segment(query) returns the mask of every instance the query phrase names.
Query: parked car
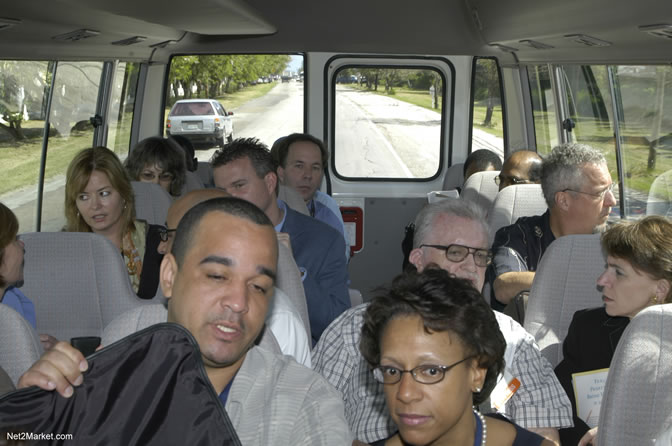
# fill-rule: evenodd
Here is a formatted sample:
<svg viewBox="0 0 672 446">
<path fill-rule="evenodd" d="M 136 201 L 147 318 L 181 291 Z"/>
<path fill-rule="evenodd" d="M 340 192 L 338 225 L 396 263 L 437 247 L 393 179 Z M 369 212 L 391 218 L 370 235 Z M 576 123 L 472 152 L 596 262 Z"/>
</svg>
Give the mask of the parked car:
<svg viewBox="0 0 672 446">
<path fill-rule="evenodd" d="M 227 112 L 217 100 L 211 99 L 189 99 L 185 100 L 179 100 L 173 105 L 166 122 L 166 131 L 168 136 L 181 135 L 187 138 L 196 146 L 210 145 L 221 146 L 233 140 L 233 122 L 232 118 L 233 112 Z"/>
</svg>

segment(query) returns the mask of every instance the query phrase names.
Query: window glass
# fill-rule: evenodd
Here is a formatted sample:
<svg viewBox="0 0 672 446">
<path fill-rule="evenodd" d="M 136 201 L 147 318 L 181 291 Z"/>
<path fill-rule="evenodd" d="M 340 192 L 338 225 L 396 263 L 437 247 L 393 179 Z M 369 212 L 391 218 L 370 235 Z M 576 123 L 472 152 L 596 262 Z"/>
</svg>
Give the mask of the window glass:
<svg viewBox="0 0 672 446">
<path fill-rule="evenodd" d="M 502 109 L 502 96 L 500 86 L 500 76 L 499 67 L 495 59 L 475 58 L 472 91 L 472 140 L 471 151 L 486 149 L 495 152 L 502 158 L 504 157 L 504 140 L 503 131 L 504 127 Z"/>
<path fill-rule="evenodd" d="M 133 113 L 137 88 L 139 69 L 139 64 L 133 63 L 119 62 L 116 67 L 111 93 L 107 145 L 111 149 L 122 158 L 125 158 L 129 151 Z"/>
<path fill-rule="evenodd" d="M 618 94 L 619 129 L 621 134 L 624 172 L 626 216 L 638 217 L 647 214 L 657 214 L 672 217 L 672 67 L 667 66 L 618 66 L 612 67 Z"/>
<path fill-rule="evenodd" d="M 536 138 L 537 152 L 542 156 L 549 153 L 559 143 L 556 116 L 557 111 L 550 78 L 549 65 L 528 66 L 528 74 L 530 85 L 530 90 L 533 109 L 533 114 Z"/>
<path fill-rule="evenodd" d="M 94 129 L 89 120 L 95 115 L 103 64 L 102 62 L 59 62 L 53 85 L 54 90 L 49 118 L 54 131 L 50 131 L 48 138 L 48 155 L 46 159 L 46 170 L 41 220 L 41 231 L 60 231 L 65 224 L 64 205 L 65 175 L 68 165 L 77 152 L 92 145 Z"/>
<path fill-rule="evenodd" d="M 444 77 L 438 70 L 427 68 L 423 69 L 395 67 L 347 66 L 336 71 L 333 80 L 335 84 L 334 139 L 333 148 L 335 173 L 341 177 L 368 178 L 425 179 L 434 176 L 439 170 L 441 158 L 441 134 L 442 108 L 445 97 Z"/>
<path fill-rule="evenodd" d="M 36 203 L 37 189 L 48 95 L 51 78 L 51 63 L 44 61 L 20 61 L 2 60 L 0 65 L 0 170 L 2 177 L 0 184 L 0 201 L 13 210 L 19 221 L 19 232 L 27 232 L 36 230 Z M 52 128 L 51 132 L 57 131 Z"/>
<path fill-rule="evenodd" d="M 234 138 L 241 137 L 255 137 L 270 147 L 280 137 L 297 132 L 303 132 L 304 99 L 302 79 L 303 69 L 303 56 L 283 54 L 267 55 L 199 55 L 177 56 L 172 58 L 166 95 L 165 126 L 166 136 L 183 135 L 192 141 L 197 149 L 197 159 L 207 162 L 217 147 Z M 218 101 L 222 107 L 219 111 L 223 116 L 228 112 L 233 114 L 215 122 L 216 117 L 211 107 L 207 117 L 191 117 L 198 114 L 189 101 L 211 99 Z"/>
</svg>

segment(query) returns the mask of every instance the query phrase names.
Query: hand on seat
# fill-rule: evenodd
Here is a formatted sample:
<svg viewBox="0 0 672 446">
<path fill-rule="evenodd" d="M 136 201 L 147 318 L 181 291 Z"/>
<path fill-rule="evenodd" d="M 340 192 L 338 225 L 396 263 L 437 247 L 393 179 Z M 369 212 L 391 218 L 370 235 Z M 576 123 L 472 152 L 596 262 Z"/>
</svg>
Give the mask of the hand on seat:
<svg viewBox="0 0 672 446">
<path fill-rule="evenodd" d="M 70 345 L 68 342 L 59 342 L 44 354 L 28 371 L 23 374 L 19 380 L 17 388 L 23 388 L 31 386 L 36 386 L 45 390 L 55 390 L 62 396 L 68 398 L 75 392 L 72 386 L 78 386 L 82 384 L 83 380 L 82 372 L 88 370 L 88 364 L 81 352 Z"/>
</svg>

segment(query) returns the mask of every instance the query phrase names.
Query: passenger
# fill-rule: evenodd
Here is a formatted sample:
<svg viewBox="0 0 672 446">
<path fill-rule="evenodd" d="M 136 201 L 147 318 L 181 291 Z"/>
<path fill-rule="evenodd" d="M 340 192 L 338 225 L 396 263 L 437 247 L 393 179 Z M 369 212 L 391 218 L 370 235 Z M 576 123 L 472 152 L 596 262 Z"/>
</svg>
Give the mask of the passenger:
<svg viewBox="0 0 672 446">
<path fill-rule="evenodd" d="M 277 241 L 272 224 L 266 215 L 250 203 L 234 198 L 215 198 L 199 204 L 186 213 L 178 225 L 172 251 L 165 256 L 161 265 L 161 284 L 164 295 L 168 298 L 168 321 L 180 324 L 191 332 L 198 344 L 207 376 L 223 404 L 242 443 L 247 446 L 275 444 L 282 445 L 345 445 L 352 441 L 343 413 L 343 404 L 337 392 L 318 374 L 289 358 L 271 353 L 254 345 L 254 340 L 260 335 L 273 290 L 277 268 Z M 89 364 L 79 352 L 66 343 L 60 343 L 30 368 L 19 380 L 18 388 L 34 385 L 47 390 L 55 390 L 64 397 L 72 396 L 75 387 L 85 379 L 81 372 L 87 370 Z"/>
<path fill-rule="evenodd" d="M 598 151 L 587 145 L 573 143 L 557 146 L 542 162 L 542 190 L 549 209 L 541 216 L 521 217 L 514 224 L 504 227 L 497 231 L 492 248 L 494 255 L 493 263 L 488 274 L 488 279 L 492 286 L 491 306 L 499 311 L 522 291 L 530 290 L 535 273 L 543 254 L 553 240 L 561 236 L 573 234 L 591 234 L 604 229 L 612 207 L 616 202 L 612 191 L 613 185 L 604 156 Z"/>
<path fill-rule="evenodd" d="M 193 143 L 189 139 L 182 135 L 173 135 L 168 138 L 168 141 L 172 141 L 178 145 L 180 149 L 184 151 L 185 155 L 185 166 L 188 171 L 192 172 L 196 172 L 198 167 L 198 160 L 195 155 L 195 149 Z"/>
<path fill-rule="evenodd" d="M 550 441 L 509 422 L 506 418 L 492 415 L 483 416 L 475 407 L 487 400 L 505 366 L 504 359 L 506 344 L 492 311 L 470 281 L 456 278 L 446 271 L 428 267 L 423 273 L 410 272 L 395 279 L 391 288 L 374 299 L 365 311 L 360 344 L 361 353 L 373 369 L 373 376 L 383 387 L 388 410 L 399 431 L 389 439 L 375 442 L 374 446 L 407 444 L 418 445 L 485 445 L 500 446 L 520 446 L 553 445 Z"/>
<path fill-rule="evenodd" d="M 539 184 L 541 180 L 542 158 L 536 152 L 527 150 L 520 150 L 511 154 L 505 161 L 502 167 L 500 174 L 495 178 L 495 182 L 499 185 L 499 191 L 509 186 L 519 184 Z"/>
<path fill-rule="evenodd" d="M 24 275 L 24 243 L 17 236 L 19 224 L 15 214 L 4 204 L 0 202 L 0 302 L 10 307 L 21 315 L 36 330 L 36 315 L 34 303 L 20 291 L 19 287 L 23 285 Z M 59 341 L 49 334 L 39 334 L 40 340 L 44 350 L 49 350 Z"/>
<path fill-rule="evenodd" d="M 585 444 L 594 437 L 596 430 L 586 434 L 590 428 L 577 414 L 574 390 L 572 383 L 572 374 L 582 372 L 608 368 L 622 333 L 631 319 L 643 309 L 652 305 L 672 303 L 672 224 L 665 217 L 650 216 L 636 222 L 621 222 L 611 227 L 602 235 L 602 245 L 606 258 L 605 270 L 597 280 L 597 285 L 602 288 L 604 306 L 579 311 L 575 313 L 563 345 L 563 360 L 554 370 L 572 402 L 574 417 L 574 428 L 560 430 L 562 445 L 575 446 L 585 433 L 586 437 L 581 444 Z"/>
<path fill-rule="evenodd" d="M 532 336 L 513 320 L 499 312 L 493 312 L 507 344 L 505 356 L 506 367 L 491 398 L 491 404 L 500 407 L 497 411 L 516 423 L 555 441 L 558 437 L 557 428 L 571 426 L 571 404 L 555 376 L 551 365 L 541 354 Z M 313 367 L 340 391 L 345 402 L 346 417 L 357 439 L 372 442 L 388 438 L 397 430 L 384 403 L 383 387 L 374 379 L 366 362 L 359 352 L 359 346 L 364 314 L 368 304 L 363 304 L 349 310 L 334 321 L 324 332 L 322 338 L 313 351 Z M 486 267 L 490 260 L 488 248 L 488 230 L 483 210 L 472 202 L 447 198 L 438 202 L 426 205 L 415 219 L 416 229 L 410 261 L 420 273 L 430 266 L 438 266 L 457 277 L 470 280 L 476 290 L 482 290 Z M 508 400 L 506 393 L 507 385 L 515 386 L 518 382 L 519 387 Z"/>
<path fill-rule="evenodd" d="M 338 204 L 329 196 L 319 190 L 322 182 L 324 170 L 328 160 L 328 152 L 323 142 L 317 138 L 308 134 L 294 133 L 277 140 L 271 149 L 271 153 L 277 166 L 277 172 L 280 183 L 290 187 L 298 191 L 304 200 L 311 216 L 329 225 L 340 232 L 345 240 L 345 228 Z M 330 201 L 331 207 L 324 203 Z"/>
<path fill-rule="evenodd" d="M 323 223 L 292 210 L 281 200 L 277 199 L 277 176 L 274 163 L 267 147 L 254 138 L 235 140 L 216 152 L 211 161 L 215 186 L 236 197 L 250 201 L 264 211 L 280 234 L 278 238 L 290 247 L 301 273 L 306 296 L 313 340 L 313 344 L 318 340 L 323 331 L 333 320 L 350 306 L 347 265 L 344 257 L 345 243 L 343 237 L 334 229 Z"/>
<path fill-rule="evenodd" d="M 483 171 L 490 171 L 501 170 L 502 166 L 501 158 L 495 153 L 486 149 L 482 149 L 472 152 L 466 159 L 463 167 L 464 179 L 465 184 L 469 177 L 475 173 Z"/>
<path fill-rule="evenodd" d="M 151 137 L 138 142 L 132 150 L 124 163 L 126 169 L 131 180 L 158 184 L 173 197 L 179 196 L 185 181 L 185 156 L 180 150 L 161 137 Z"/>
<path fill-rule="evenodd" d="M 123 257 L 132 286 L 138 296 L 149 300 L 155 296 L 158 285 L 158 270 L 161 260 L 157 250 L 160 239 L 156 226 L 135 219 L 134 199 L 133 190 L 121 162 L 112 151 L 104 147 L 96 147 L 82 150 L 72 160 L 67 170 L 65 197 L 66 230 L 72 232 L 93 232 L 107 238 L 120 252 Z"/>
<path fill-rule="evenodd" d="M 276 288 L 266 319 L 266 326 L 270 329 L 284 354 L 292 356 L 297 362 L 311 368 L 310 343 L 307 332 L 301 317 L 295 306 L 284 292 Z M 159 229 L 162 240 L 158 248 L 159 253 L 163 255 L 171 251 L 176 229 L 184 214 L 197 204 L 212 198 L 220 198 L 230 196 L 225 192 L 218 189 L 202 189 L 187 193 L 174 201 L 168 211 L 166 222 L 166 226 Z"/>
</svg>

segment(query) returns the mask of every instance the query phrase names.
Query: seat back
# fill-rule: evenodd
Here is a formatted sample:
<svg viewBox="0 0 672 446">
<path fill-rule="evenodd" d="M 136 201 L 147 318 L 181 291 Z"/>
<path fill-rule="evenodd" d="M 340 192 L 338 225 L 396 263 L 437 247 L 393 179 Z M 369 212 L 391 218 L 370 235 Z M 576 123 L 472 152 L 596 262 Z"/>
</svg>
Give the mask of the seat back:
<svg viewBox="0 0 672 446">
<path fill-rule="evenodd" d="M 214 187 L 214 181 L 211 166 L 209 162 L 199 161 L 198 164 L 196 173 L 199 177 L 201 181 L 206 188 L 210 188 Z"/>
<path fill-rule="evenodd" d="M 604 259 L 601 248 L 599 234 L 591 235 L 571 235 L 558 238 L 546 250 L 537 269 L 528 300 L 528 304 L 525 316 L 524 327 L 535 339 L 542 353 L 554 367 L 563 359 L 562 344 L 574 314 L 578 310 L 601 305 L 601 293 L 597 290 L 596 280 L 604 270 Z"/>
<path fill-rule="evenodd" d="M 463 199 L 474 202 L 482 207 L 488 213 L 498 192 L 498 186 L 493 179 L 499 174 L 499 171 L 484 171 L 482 172 L 478 172 L 470 176 L 466 181 L 463 187 L 461 197 Z"/>
<path fill-rule="evenodd" d="M 305 202 L 302 197 L 297 191 L 290 187 L 283 185 L 279 185 L 278 196 L 284 202 L 292 209 L 305 215 L 310 215 Z"/>
<path fill-rule="evenodd" d="M 167 308 L 162 304 L 152 304 L 132 309 L 118 316 L 105 327 L 102 336 L 101 343 L 104 347 L 112 344 L 129 335 L 153 325 L 167 322 Z M 274 353 L 282 354 L 280 347 L 276 339 L 269 329 L 264 328 L 261 337 L 256 344 Z"/>
<path fill-rule="evenodd" d="M 20 235 L 25 244 L 25 260 L 23 293 L 34 302 L 36 312 L 37 332 L 50 334 L 60 340 L 66 340 L 79 336 L 100 336 L 104 327 L 117 316 L 128 310 L 147 303 L 135 295 L 130 282 L 125 264 L 118 250 L 104 237 L 92 233 L 59 232 L 55 233 L 29 233 Z"/>
<path fill-rule="evenodd" d="M 7 374 L 15 385 L 21 375 L 31 367 L 40 357 L 43 351 L 37 332 L 33 328 L 21 315 L 8 305 L 0 304 L 0 366 Z"/>
<path fill-rule="evenodd" d="M 490 243 L 493 242 L 496 231 L 501 228 L 515 223 L 519 217 L 541 215 L 546 211 L 547 205 L 543 196 L 541 185 L 537 184 L 520 184 L 503 188 L 496 196 L 488 217 L 491 230 L 491 236 Z"/>
<path fill-rule="evenodd" d="M 670 217 L 672 217 L 672 170 L 668 170 L 655 178 L 650 188 L 647 200 L 647 206 L 646 211 L 647 215 L 660 215 Z"/>
<path fill-rule="evenodd" d="M 310 327 L 310 323 L 307 306 L 307 302 L 300 272 L 290 249 L 286 247 L 283 243 L 278 242 L 279 251 L 278 252 L 278 264 L 276 286 L 284 291 L 298 311 L 307 331 L 308 339 L 311 339 Z"/>
<path fill-rule="evenodd" d="M 464 163 L 458 163 L 450 166 L 446 172 L 443 185 L 443 190 L 449 190 L 454 189 L 461 188 L 464 182 Z"/>
<path fill-rule="evenodd" d="M 150 224 L 154 224 L 165 225 L 167 213 L 172 201 L 171 197 L 159 184 L 131 181 L 135 197 L 135 202 L 136 218 L 145 221 Z"/>
<path fill-rule="evenodd" d="M 194 190 L 199 190 L 205 188 L 204 184 L 199 176 L 195 173 L 190 171 L 185 171 L 185 182 L 181 191 L 181 195 L 185 195 L 185 194 Z"/>
<path fill-rule="evenodd" d="M 600 409 L 598 446 L 607 446 L 652 445 L 657 435 L 672 424 L 672 346 L 672 304 L 650 306 L 645 309 L 632 319 L 621 338 L 612 359 Z"/>
</svg>

